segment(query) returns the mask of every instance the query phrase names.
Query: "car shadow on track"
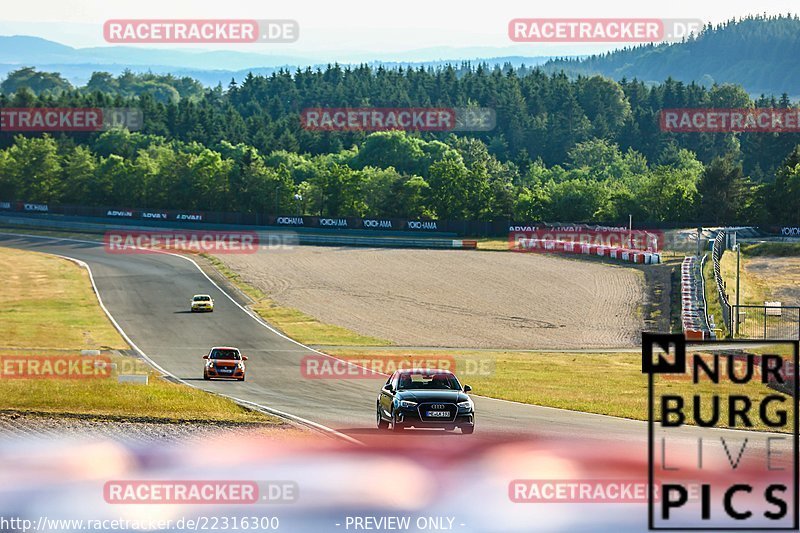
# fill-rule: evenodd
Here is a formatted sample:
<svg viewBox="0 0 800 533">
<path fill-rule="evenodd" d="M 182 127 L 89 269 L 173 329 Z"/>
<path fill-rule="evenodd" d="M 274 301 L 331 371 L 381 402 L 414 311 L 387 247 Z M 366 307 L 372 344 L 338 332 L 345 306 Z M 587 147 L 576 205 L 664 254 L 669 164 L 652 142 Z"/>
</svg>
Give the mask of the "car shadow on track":
<svg viewBox="0 0 800 533">
<path fill-rule="evenodd" d="M 376 428 L 347 428 L 343 429 L 337 429 L 338 432 L 351 436 L 360 435 L 380 436 L 395 435 L 437 436 L 435 437 L 448 436 L 461 436 L 461 432 L 457 430 L 449 431 L 434 428 L 428 429 L 422 428 L 418 429 L 414 428 L 396 432 L 389 430 L 380 430 Z"/>
<path fill-rule="evenodd" d="M 211 378 L 210 380 L 206 380 L 202 377 L 180 377 L 179 379 L 182 381 L 196 381 L 219 382 L 238 382 L 238 380 L 230 378 Z"/>
</svg>

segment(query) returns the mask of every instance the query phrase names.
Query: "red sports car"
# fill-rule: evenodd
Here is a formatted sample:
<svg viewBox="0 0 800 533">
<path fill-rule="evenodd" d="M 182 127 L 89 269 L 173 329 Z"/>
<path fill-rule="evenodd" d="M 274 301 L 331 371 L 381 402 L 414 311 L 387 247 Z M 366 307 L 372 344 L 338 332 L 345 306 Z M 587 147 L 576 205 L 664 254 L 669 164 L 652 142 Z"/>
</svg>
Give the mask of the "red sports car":
<svg viewBox="0 0 800 533">
<path fill-rule="evenodd" d="M 206 380 L 216 378 L 235 379 L 241 381 L 245 381 L 245 362 L 248 358 L 241 354 L 237 348 L 233 347 L 213 347 L 208 354 L 203 356 L 206 361 L 204 368 L 203 377 Z"/>
</svg>

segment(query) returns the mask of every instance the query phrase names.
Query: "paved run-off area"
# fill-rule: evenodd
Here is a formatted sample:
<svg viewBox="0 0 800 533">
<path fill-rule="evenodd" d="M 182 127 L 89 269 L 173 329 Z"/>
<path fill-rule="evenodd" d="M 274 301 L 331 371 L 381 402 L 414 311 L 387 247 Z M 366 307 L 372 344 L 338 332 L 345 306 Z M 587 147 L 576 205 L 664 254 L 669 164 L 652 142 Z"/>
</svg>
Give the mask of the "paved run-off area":
<svg viewBox="0 0 800 533">
<path fill-rule="evenodd" d="M 642 308 L 645 298 L 644 276 L 640 270 L 592 261 L 582 261 L 547 255 L 463 251 L 314 247 L 298 247 L 291 249 L 267 249 L 251 255 L 226 255 L 218 257 L 245 281 L 259 289 L 278 304 L 295 308 L 325 323 L 338 325 L 361 334 L 388 340 L 399 345 L 414 346 L 480 348 L 552 349 L 625 347 L 635 345 L 643 327 Z"/>
</svg>

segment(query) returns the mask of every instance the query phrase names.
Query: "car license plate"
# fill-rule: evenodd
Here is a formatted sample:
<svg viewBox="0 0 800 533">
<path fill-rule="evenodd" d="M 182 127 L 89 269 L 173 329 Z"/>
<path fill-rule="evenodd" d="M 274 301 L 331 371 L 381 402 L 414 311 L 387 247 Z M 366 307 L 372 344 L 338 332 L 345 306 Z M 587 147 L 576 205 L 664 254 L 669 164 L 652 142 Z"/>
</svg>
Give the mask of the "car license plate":
<svg viewBox="0 0 800 533">
<path fill-rule="evenodd" d="M 220 369 L 220 372 L 223 373 L 232 373 L 233 370 L 231 369 Z"/>
<path fill-rule="evenodd" d="M 447 411 L 429 411 L 426 413 L 428 417 L 437 418 L 442 418 L 449 417 L 450 413 Z"/>
</svg>

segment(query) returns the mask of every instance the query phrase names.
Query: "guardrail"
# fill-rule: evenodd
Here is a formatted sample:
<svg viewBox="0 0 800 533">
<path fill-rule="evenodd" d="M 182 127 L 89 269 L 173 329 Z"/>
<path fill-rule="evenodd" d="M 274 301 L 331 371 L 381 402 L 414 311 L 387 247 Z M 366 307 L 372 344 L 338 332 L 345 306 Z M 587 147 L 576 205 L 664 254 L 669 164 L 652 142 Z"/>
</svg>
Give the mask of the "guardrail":
<svg viewBox="0 0 800 533">
<path fill-rule="evenodd" d="M 726 291 L 726 285 L 721 275 L 720 264 L 721 257 L 726 247 L 726 230 L 718 231 L 713 244 L 712 253 L 713 271 L 719 299 L 722 311 L 722 318 L 726 328 L 729 333 L 733 331 L 731 321 L 731 306 L 728 299 Z"/>
<path fill-rule="evenodd" d="M 347 232 L 390 234 L 420 238 L 429 235 L 435 238 L 455 237 L 469 235 L 503 235 L 511 222 L 506 220 L 480 221 L 388 218 L 384 217 L 354 217 L 350 216 L 220 212 L 193 210 L 150 208 L 140 208 L 121 206 L 86 206 L 62 204 L 34 203 L 25 201 L 0 199 L 0 212 L 41 216 L 60 215 L 100 219 L 113 223 L 176 222 L 194 226 L 204 223 L 243 226 L 256 226 L 262 229 L 281 229 L 301 231 Z"/>
<path fill-rule="evenodd" d="M 281 236 L 286 242 L 286 236 L 290 234 L 292 243 L 302 245 L 407 248 L 447 249 L 477 249 L 477 241 L 438 238 L 370 237 L 347 235 L 321 235 L 277 230 L 279 231 L 258 231 L 264 242 L 269 242 L 269 235 Z M 61 216 L 59 220 L 35 217 L 11 216 L 0 214 L 0 223 L 15 226 L 25 226 L 45 229 L 75 231 L 83 233 L 102 234 L 108 231 L 150 231 L 159 230 L 182 231 L 204 231 L 197 228 L 188 228 L 183 225 L 162 224 L 157 226 L 153 225 L 108 224 L 88 222 L 71 221 Z M 235 231 L 241 231 L 240 227 Z"/>
</svg>

